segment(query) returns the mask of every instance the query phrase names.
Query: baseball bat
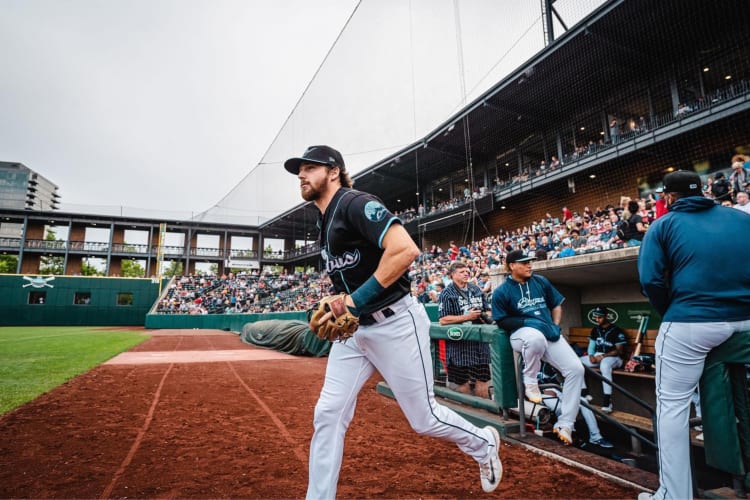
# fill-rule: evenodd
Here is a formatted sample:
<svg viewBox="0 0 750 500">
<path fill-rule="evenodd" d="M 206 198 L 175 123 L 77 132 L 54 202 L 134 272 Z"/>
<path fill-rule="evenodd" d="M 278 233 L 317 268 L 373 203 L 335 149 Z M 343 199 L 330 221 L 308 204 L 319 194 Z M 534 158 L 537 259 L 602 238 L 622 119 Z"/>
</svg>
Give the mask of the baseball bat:
<svg viewBox="0 0 750 500">
<path fill-rule="evenodd" d="M 630 358 L 624 368 L 625 371 L 632 372 L 640 365 L 638 358 L 640 355 L 641 348 L 646 331 L 649 318 L 648 314 L 641 316 L 636 341 L 636 346 Z"/>
</svg>

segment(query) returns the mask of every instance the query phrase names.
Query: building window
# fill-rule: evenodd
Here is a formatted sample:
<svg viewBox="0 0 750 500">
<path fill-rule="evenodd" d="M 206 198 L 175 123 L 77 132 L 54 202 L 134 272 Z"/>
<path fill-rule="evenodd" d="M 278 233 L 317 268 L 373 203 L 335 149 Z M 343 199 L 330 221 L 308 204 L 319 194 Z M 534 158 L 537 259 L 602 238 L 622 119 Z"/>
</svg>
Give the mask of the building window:
<svg viewBox="0 0 750 500">
<path fill-rule="evenodd" d="M 74 299 L 74 304 L 77 305 L 89 305 L 90 303 L 91 297 L 91 293 L 89 292 L 75 292 Z"/>
<path fill-rule="evenodd" d="M 42 291 L 33 291 L 29 292 L 29 296 L 28 301 L 29 304 L 37 304 L 41 305 L 45 304 L 46 300 L 46 292 Z"/>
<path fill-rule="evenodd" d="M 133 302 L 133 293 L 129 292 L 122 292 L 117 294 L 117 306 L 132 306 Z"/>
</svg>

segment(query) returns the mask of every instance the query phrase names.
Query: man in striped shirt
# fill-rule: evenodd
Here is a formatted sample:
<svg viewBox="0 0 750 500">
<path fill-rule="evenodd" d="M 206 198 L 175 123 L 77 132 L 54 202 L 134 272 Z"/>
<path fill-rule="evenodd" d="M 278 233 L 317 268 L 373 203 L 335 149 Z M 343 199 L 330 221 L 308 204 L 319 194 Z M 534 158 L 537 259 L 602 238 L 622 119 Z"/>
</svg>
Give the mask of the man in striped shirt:
<svg viewBox="0 0 750 500">
<path fill-rule="evenodd" d="M 478 286 L 469 282 L 470 270 L 464 262 L 457 260 L 452 263 L 449 269 L 449 275 L 452 281 L 439 296 L 439 321 L 440 325 L 465 324 L 483 324 L 487 322 L 489 308 L 484 294 Z M 474 382 L 474 395 L 489 399 L 489 382 L 491 378 L 490 365 L 490 349 L 488 344 L 481 342 L 448 340 L 446 346 L 448 381 L 456 385 L 456 390 L 471 395 L 471 383 Z"/>
</svg>

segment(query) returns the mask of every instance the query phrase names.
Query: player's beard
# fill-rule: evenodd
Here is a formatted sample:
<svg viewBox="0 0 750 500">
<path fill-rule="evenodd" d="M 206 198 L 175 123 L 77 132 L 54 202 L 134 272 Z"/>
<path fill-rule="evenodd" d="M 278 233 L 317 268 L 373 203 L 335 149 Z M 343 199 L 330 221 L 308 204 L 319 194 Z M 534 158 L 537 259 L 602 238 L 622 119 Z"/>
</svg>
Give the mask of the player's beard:
<svg viewBox="0 0 750 500">
<path fill-rule="evenodd" d="M 300 186 L 302 198 L 306 201 L 314 201 L 318 200 L 321 196 L 322 192 L 322 185 L 316 185 L 311 181 L 310 181 Z"/>
</svg>

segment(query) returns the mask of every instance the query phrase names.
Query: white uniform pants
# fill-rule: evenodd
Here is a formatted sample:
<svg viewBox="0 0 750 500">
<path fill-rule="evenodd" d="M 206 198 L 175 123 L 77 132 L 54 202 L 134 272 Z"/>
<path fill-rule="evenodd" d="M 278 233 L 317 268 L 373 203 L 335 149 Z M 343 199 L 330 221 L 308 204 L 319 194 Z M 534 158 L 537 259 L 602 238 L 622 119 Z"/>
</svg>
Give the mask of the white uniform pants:
<svg viewBox="0 0 750 500">
<path fill-rule="evenodd" d="M 693 493 L 690 460 L 689 417 L 691 399 L 703 371 L 705 359 L 710 350 L 725 342 L 734 332 L 750 330 L 750 320 L 735 322 L 691 323 L 662 322 L 656 341 L 656 397 L 657 401 L 656 422 L 660 486 L 654 497 L 658 499 L 693 499 Z"/>
<path fill-rule="evenodd" d="M 557 342 L 549 342 L 540 331 L 529 327 L 521 327 L 510 336 L 510 341 L 512 348 L 523 356 L 525 364 L 523 372 L 524 384 L 536 384 L 542 360 L 549 362 L 564 378 L 561 412 L 556 427 L 568 427 L 572 431 L 580 405 L 580 396 L 584 375 L 584 369 L 577 355 L 562 336 Z"/>
<path fill-rule="evenodd" d="M 594 413 L 589 409 L 582 405 L 580 405 L 580 411 L 589 431 L 589 442 L 598 441 L 603 438 Z M 543 403 L 559 417 L 562 410 L 561 399 L 561 391 L 555 388 L 548 388 L 543 395 Z M 545 394 L 549 391 L 554 392 L 554 396 Z M 579 401 L 584 401 L 581 397 Z"/>
<path fill-rule="evenodd" d="M 463 451 L 481 463 L 489 458 L 488 444 L 493 439 L 488 432 L 473 425 L 451 410 L 438 404 L 434 399 L 432 362 L 430 354 L 429 319 L 423 306 L 410 295 L 401 300 L 396 314 L 388 318 L 374 314 L 381 322 L 359 328 L 353 337 L 345 342 L 335 342 L 330 351 L 324 384 L 315 409 L 314 422 L 314 433 L 310 447 L 308 499 L 334 499 L 342 460 L 345 434 L 355 410 L 357 396 L 363 385 L 377 369 L 392 391 L 411 426 L 417 433 L 446 439 L 455 443 Z"/>
<path fill-rule="evenodd" d="M 601 375 L 611 381 L 612 379 L 613 370 L 622 366 L 623 366 L 623 362 L 621 358 L 616 356 L 614 357 L 604 357 L 599 364 L 590 362 L 589 355 L 583 355 L 580 359 L 583 365 L 590 367 L 600 367 Z M 613 390 L 611 385 L 605 382 L 602 382 L 603 393 L 606 395 L 612 395 Z M 581 388 L 586 388 L 585 377 Z"/>
</svg>

